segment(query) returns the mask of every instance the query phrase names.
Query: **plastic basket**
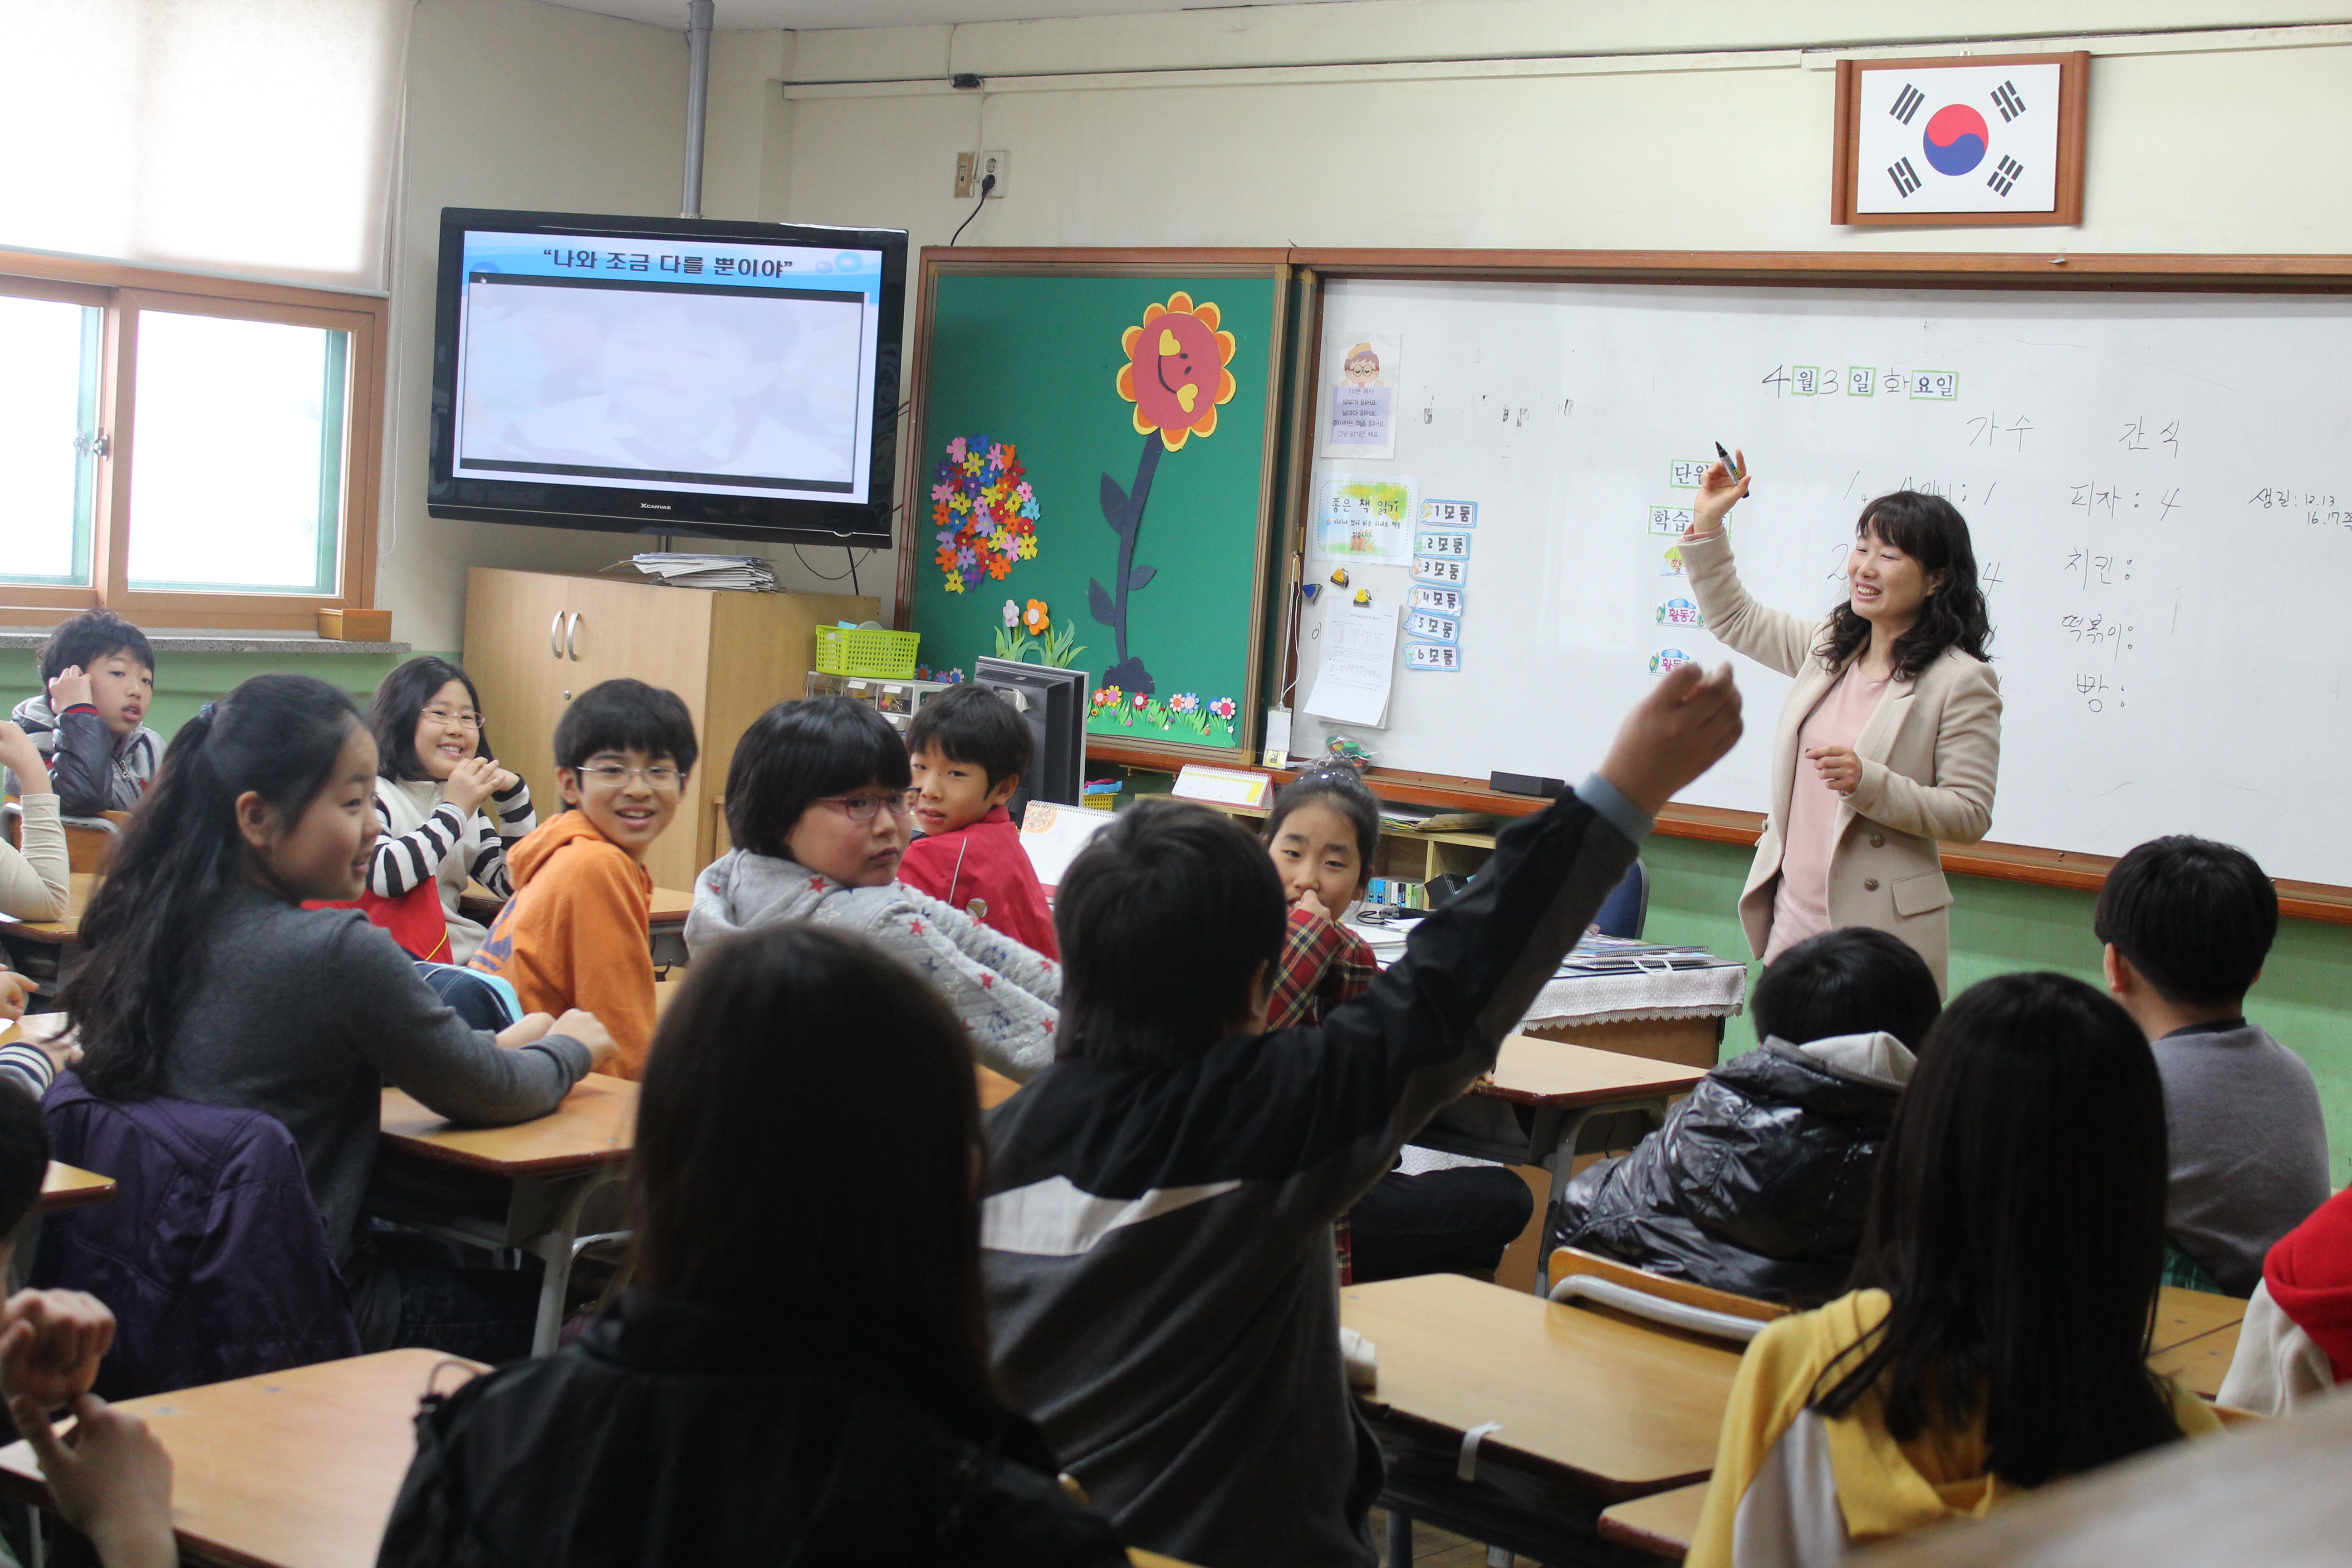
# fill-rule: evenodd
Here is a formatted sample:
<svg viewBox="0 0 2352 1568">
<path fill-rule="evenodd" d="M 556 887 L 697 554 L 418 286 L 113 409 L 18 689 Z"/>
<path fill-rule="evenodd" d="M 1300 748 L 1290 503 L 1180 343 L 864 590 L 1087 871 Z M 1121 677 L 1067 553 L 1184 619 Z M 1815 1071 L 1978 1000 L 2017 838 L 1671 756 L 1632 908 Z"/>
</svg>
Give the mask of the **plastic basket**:
<svg viewBox="0 0 2352 1568">
<path fill-rule="evenodd" d="M 920 634 L 880 629 L 848 629 L 822 626 L 815 628 L 815 668 L 823 674 L 882 679 L 911 679 L 915 670 Z"/>
</svg>

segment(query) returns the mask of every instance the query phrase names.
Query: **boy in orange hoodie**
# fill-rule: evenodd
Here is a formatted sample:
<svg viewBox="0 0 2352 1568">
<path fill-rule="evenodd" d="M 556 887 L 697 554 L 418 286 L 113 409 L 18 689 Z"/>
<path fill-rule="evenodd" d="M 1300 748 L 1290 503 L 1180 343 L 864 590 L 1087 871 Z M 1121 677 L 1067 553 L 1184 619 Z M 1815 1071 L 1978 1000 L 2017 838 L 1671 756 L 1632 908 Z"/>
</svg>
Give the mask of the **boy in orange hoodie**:
<svg viewBox="0 0 2352 1568">
<path fill-rule="evenodd" d="M 583 1008 L 597 1014 L 618 1048 L 604 1070 L 633 1079 L 640 1077 L 655 1027 L 654 983 L 649 941 L 651 880 L 642 860 L 676 815 L 698 750 L 690 716 L 676 694 L 625 678 L 604 682 L 581 694 L 561 720 L 553 738 L 557 777 L 565 810 L 507 851 L 516 893 L 494 921 L 469 966 L 508 979 L 527 1011 Z"/>
</svg>

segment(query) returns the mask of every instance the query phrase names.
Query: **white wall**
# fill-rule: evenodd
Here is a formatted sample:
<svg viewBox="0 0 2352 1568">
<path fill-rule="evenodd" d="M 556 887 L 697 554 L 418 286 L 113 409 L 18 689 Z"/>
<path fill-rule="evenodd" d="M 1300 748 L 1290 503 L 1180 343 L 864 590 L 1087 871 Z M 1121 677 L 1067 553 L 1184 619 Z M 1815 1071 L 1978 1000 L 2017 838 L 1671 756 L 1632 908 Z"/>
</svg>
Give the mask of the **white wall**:
<svg viewBox="0 0 2352 1568">
<path fill-rule="evenodd" d="M 1366 0 L 1059 21 L 801 33 L 721 33 L 715 38 L 705 209 L 710 216 L 908 227 L 917 246 L 944 243 L 971 208 L 949 192 L 956 152 L 1007 148 L 1013 178 L 963 237 L 978 245 L 1274 245 L 1659 249 L 2352 252 L 2352 208 L 2331 161 L 2352 139 L 2352 30 L 2308 0 L 1981 0 L 1963 13 L 1922 0 Z M 678 34 L 517 0 L 422 0 L 411 50 L 408 214 L 396 288 L 404 418 L 395 452 L 402 489 L 381 599 L 419 647 L 454 647 L 464 563 L 600 564 L 627 549 L 625 539 L 427 521 L 421 501 L 436 213 L 444 203 L 664 213 L 677 205 L 684 45 Z M 2093 51 L 2085 224 L 2072 229 L 1850 230 L 1827 222 L 1835 52 L 1937 53 L 2078 47 L 2057 28 L 2080 29 Z M 952 90 L 950 71 L 982 73 L 982 91 Z M 888 563 L 863 569 L 871 592 Z M 836 573 L 838 551 L 810 557 Z"/>
</svg>

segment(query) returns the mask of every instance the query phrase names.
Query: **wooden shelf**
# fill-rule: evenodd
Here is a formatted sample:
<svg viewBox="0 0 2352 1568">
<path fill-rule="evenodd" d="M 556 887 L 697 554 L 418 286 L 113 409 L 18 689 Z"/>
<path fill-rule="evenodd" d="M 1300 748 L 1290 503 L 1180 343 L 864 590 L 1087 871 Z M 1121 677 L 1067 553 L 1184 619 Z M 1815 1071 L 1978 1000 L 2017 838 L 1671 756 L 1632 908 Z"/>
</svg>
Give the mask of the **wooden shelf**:
<svg viewBox="0 0 2352 1568">
<path fill-rule="evenodd" d="M 1967 846 L 1943 845 L 1940 858 L 1947 873 L 2093 892 L 2100 888 L 2116 858 L 2033 847 L 1988 842 Z M 1532 815 L 1548 802 L 1494 792 L 1479 781 L 1462 777 L 1375 767 L 1366 771 L 1366 782 L 1382 802 L 1487 813 L 1509 818 Z M 1766 818 L 1759 813 L 1671 802 L 1658 816 L 1656 832 L 1661 835 L 1751 848 L 1760 837 Z M 2352 924 L 2352 888 L 2275 879 L 2282 916 L 2326 923 Z M 1088 760 L 1168 773 L 1167 759 L 1089 739 Z M 1396 829 L 1401 837 L 1435 842 L 1492 844 L 1488 836 L 1412 833 Z M 1265 770 L 1281 784 L 1297 777 L 1299 770 Z"/>
</svg>

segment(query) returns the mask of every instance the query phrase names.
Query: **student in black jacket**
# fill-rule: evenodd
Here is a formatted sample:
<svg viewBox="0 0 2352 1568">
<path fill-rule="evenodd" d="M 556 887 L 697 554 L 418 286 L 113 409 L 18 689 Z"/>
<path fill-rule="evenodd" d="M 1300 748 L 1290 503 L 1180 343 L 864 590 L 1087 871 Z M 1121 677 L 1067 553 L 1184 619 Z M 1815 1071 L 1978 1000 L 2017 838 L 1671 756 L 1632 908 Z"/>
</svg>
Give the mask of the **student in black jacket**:
<svg viewBox="0 0 2352 1568">
<path fill-rule="evenodd" d="M 1686 666 L 1660 679 L 1630 714 L 1601 766 L 1575 791 L 1507 829 L 1471 889 L 1419 923 L 1398 963 L 1315 1026 L 1266 1031 L 1271 976 L 1287 930 L 1284 894 L 1265 850 L 1231 820 L 1187 802 L 1144 802 L 1097 835 L 1062 879 L 1055 914 L 1066 967 L 1055 1062 L 992 1114 L 982 1241 L 996 1373 L 1011 1401 L 1036 1418 L 1093 1497 L 1137 1545 L 1216 1568 L 1373 1568 L 1367 1510 L 1381 1483 L 1381 1459 L 1342 1378 L 1331 1224 L 1391 1167 L 1402 1144 L 1440 1107 L 1467 1091 L 1631 863 L 1659 807 L 1734 744 L 1741 726 L 1727 667 L 1711 679 Z"/>
<path fill-rule="evenodd" d="M 1764 973 L 1750 1005 L 1761 1046 L 1717 1068 L 1630 1154 L 1588 1166 L 1568 1185 L 1547 1230 L 1547 1247 L 1570 1245 L 1654 1272 L 1748 1296 L 1810 1308 L 1844 1292 L 1868 1212 L 1879 1155 L 1918 1048 L 1941 1011 L 1937 985 L 1926 962 L 1906 942 L 1879 930 L 1853 926 L 1820 934 L 1788 949 Z"/>
<path fill-rule="evenodd" d="M 989 1382 L 980 1300 L 975 1192 L 982 1155 L 973 1060 L 965 1031 L 919 977 L 854 937 L 786 923 L 719 943 L 698 962 L 657 1032 L 643 1082 L 631 1179 L 635 1283 L 569 1349 L 478 1377 L 420 1415 L 418 1450 L 383 1542 L 380 1566 L 951 1563 L 1027 1568 L 1122 1568 L 1128 1559 L 1107 1521 L 1066 1496 L 1044 1438 L 998 1401 Z"/>
</svg>

